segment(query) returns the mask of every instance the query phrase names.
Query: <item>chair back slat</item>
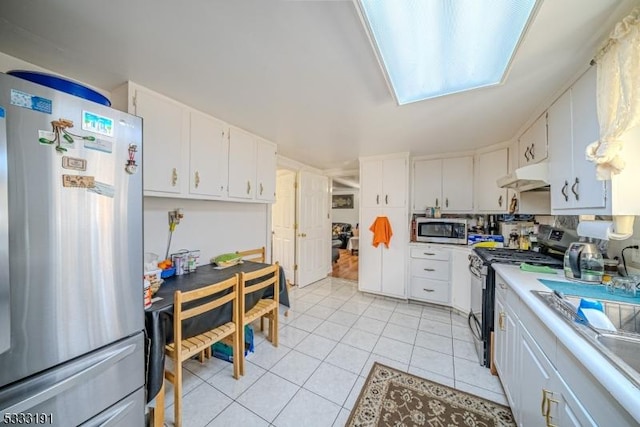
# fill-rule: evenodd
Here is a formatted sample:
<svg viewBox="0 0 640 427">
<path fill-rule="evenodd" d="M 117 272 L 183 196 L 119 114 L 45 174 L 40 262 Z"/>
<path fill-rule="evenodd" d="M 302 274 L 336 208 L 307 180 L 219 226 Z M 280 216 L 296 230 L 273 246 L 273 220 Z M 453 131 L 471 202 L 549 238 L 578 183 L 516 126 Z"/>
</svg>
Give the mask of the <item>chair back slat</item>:
<svg viewBox="0 0 640 427">
<path fill-rule="evenodd" d="M 180 319 L 185 320 L 196 316 L 206 312 L 210 311 L 227 303 L 237 298 L 237 295 L 235 291 L 222 297 L 218 298 L 214 300 L 189 309 L 186 309 L 181 312 Z"/>
<path fill-rule="evenodd" d="M 275 284 L 277 288 L 278 284 L 276 282 L 277 278 L 274 276 L 259 283 L 250 285 L 245 285 L 244 289 L 244 293 L 246 294 L 250 294 Z M 245 281 L 250 281 L 252 280 L 245 277 Z"/>
<path fill-rule="evenodd" d="M 260 248 L 252 249 L 241 251 L 236 251 L 236 254 L 240 255 L 244 260 L 264 263 L 266 260 L 266 251 L 264 246 Z"/>
<path fill-rule="evenodd" d="M 231 278 L 224 281 L 220 282 L 201 288 L 192 291 L 182 292 L 182 302 L 188 302 L 206 297 L 223 291 L 233 286 L 237 285 L 237 278 L 235 276 Z"/>
</svg>

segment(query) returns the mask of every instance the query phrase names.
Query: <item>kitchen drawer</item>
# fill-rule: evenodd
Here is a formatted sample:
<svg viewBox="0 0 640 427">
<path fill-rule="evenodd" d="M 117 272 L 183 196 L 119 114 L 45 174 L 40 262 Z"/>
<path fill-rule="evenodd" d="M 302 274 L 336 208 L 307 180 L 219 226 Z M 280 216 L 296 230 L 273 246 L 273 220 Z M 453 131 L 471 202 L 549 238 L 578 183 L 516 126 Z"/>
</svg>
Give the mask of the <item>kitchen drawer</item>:
<svg viewBox="0 0 640 427">
<path fill-rule="evenodd" d="M 423 248 L 417 248 L 415 247 L 411 248 L 411 257 L 414 258 L 429 259 L 436 260 L 449 261 L 451 256 L 450 250 L 435 248 L 429 245 Z"/>
<path fill-rule="evenodd" d="M 412 276 L 438 280 L 449 280 L 449 261 L 445 261 L 425 259 L 411 259 L 411 274 Z"/>
<path fill-rule="evenodd" d="M 410 294 L 410 298 L 420 300 L 450 305 L 450 286 L 448 281 L 434 280 L 418 277 L 411 277 Z"/>
</svg>

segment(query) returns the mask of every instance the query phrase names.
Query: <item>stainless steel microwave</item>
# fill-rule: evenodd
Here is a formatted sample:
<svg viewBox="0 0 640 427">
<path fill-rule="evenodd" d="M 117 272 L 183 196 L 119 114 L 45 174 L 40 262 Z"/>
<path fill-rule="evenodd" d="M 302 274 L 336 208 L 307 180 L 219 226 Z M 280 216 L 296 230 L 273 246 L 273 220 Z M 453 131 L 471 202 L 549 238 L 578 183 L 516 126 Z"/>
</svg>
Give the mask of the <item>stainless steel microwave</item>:
<svg viewBox="0 0 640 427">
<path fill-rule="evenodd" d="M 467 228 L 468 224 L 466 219 L 445 218 L 416 218 L 416 241 L 421 242 L 441 243 L 460 244 L 467 245 Z"/>
</svg>

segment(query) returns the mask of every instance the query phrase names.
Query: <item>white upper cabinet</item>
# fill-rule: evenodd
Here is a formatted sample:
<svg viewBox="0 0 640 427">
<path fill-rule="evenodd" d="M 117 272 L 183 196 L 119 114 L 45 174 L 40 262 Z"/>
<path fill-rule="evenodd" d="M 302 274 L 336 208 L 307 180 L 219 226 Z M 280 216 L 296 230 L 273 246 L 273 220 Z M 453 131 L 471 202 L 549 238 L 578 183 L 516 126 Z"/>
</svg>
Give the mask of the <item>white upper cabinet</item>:
<svg viewBox="0 0 640 427">
<path fill-rule="evenodd" d="M 258 139 L 256 141 L 257 164 L 256 177 L 256 199 L 262 201 L 275 202 L 276 186 L 277 152 L 276 145 L 264 140 Z"/>
<path fill-rule="evenodd" d="M 442 192 L 442 159 L 436 159 L 434 160 L 416 160 L 413 165 L 413 211 L 423 211 L 428 207 L 432 207 L 441 206 Z"/>
<path fill-rule="evenodd" d="M 276 168 L 277 158 L 276 145 L 256 137 L 249 133 L 237 128 L 231 128 L 229 134 L 229 155 L 228 194 L 230 199 L 254 200 L 268 202 L 275 202 Z"/>
<path fill-rule="evenodd" d="M 460 157 L 446 158 L 442 160 L 442 197 L 443 199 L 442 212 L 469 212 L 473 210 L 473 156 Z"/>
<path fill-rule="evenodd" d="M 190 115 L 190 178 L 189 193 L 193 195 L 208 196 L 220 198 L 225 194 L 228 176 L 228 132 L 226 124 L 211 117 L 198 112 L 192 111 Z"/>
<path fill-rule="evenodd" d="M 362 174 L 367 177 L 367 185 L 361 189 L 361 202 L 362 207 L 405 207 L 407 199 L 407 161 L 406 157 L 398 158 L 393 157 L 381 160 L 373 159 L 361 162 Z"/>
<path fill-rule="evenodd" d="M 228 194 L 230 198 L 251 199 L 255 198 L 256 164 L 256 141 L 254 136 L 240 129 L 234 128 L 230 128 L 229 151 L 229 171 Z"/>
<path fill-rule="evenodd" d="M 407 204 L 407 182 L 408 160 L 406 157 L 399 157 L 395 158 L 390 158 L 383 161 L 382 177 L 383 181 L 381 200 L 381 204 L 385 207 L 397 207 L 406 208 Z"/>
<path fill-rule="evenodd" d="M 226 200 L 263 203 L 275 201 L 275 189 L 277 158 L 277 145 L 237 128 L 230 129 L 226 123 L 129 81 L 112 92 L 115 107 L 143 118 L 143 137 L 145 146 L 144 167 L 144 196 L 183 198 L 207 200 Z"/>
<path fill-rule="evenodd" d="M 440 207 L 442 212 L 471 212 L 473 208 L 473 156 L 462 156 L 440 159 L 432 159 L 428 160 L 420 159 L 414 161 L 413 168 L 413 211 L 418 212 L 423 211 L 428 207 Z"/>
<path fill-rule="evenodd" d="M 133 93 L 133 109 L 132 113 L 143 118 L 143 135 L 145 147 L 145 153 L 143 161 L 144 191 L 177 194 L 183 192 L 183 183 L 188 182 L 187 169 L 183 160 L 183 147 L 185 143 L 185 111 L 181 105 L 159 94 L 137 87 Z"/>
<path fill-rule="evenodd" d="M 540 162 L 548 157 L 547 123 L 547 114 L 545 113 L 535 121 L 531 127 L 524 132 L 518 141 L 518 149 L 519 153 L 518 162 L 519 167 Z"/>
<path fill-rule="evenodd" d="M 476 187 L 480 190 L 476 192 L 478 203 L 477 210 L 481 212 L 488 212 L 503 213 L 508 211 L 509 203 L 507 190 L 497 186 L 497 179 L 508 173 L 508 148 L 503 148 L 493 151 L 479 154 L 478 159 L 478 178 L 476 182 Z"/>
<path fill-rule="evenodd" d="M 577 213 L 605 209 L 607 205 L 607 181 L 597 181 L 595 165 L 584 158 L 587 145 L 599 139 L 599 128 L 597 118 L 596 89 L 596 68 L 594 66 L 585 74 L 548 109 L 548 117 L 549 159 L 550 157 L 549 174 L 551 193 L 551 205 L 552 213 L 559 211 L 573 210 Z"/>
</svg>

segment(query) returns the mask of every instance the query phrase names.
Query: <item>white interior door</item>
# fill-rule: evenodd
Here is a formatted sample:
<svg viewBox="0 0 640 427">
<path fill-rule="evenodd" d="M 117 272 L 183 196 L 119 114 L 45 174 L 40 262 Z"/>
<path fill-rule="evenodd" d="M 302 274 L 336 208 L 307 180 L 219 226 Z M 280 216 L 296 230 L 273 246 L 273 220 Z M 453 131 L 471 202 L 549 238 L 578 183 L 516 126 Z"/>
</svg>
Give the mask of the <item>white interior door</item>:
<svg viewBox="0 0 640 427">
<path fill-rule="evenodd" d="M 328 177 L 301 170 L 299 174 L 297 198 L 298 207 L 297 254 L 297 263 L 298 267 L 296 281 L 299 287 L 302 287 L 326 277 L 331 268 L 330 254 L 331 250 L 330 241 L 329 194 L 329 182 Z"/>
<path fill-rule="evenodd" d="M 276 200 L 272 207 L 273 243 L 273 262 L 279 262 L 283 269 L 286 276 L 292 284 L 295 283 L 295 242 L 296 238 L 295 223 L 295 212 L 296 206 L 295 202 L 296 192 L 295 188 L 296 174 L 294 171 L 284 170 L 277 171 L 276 186 Z"/>
</svg>

